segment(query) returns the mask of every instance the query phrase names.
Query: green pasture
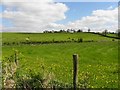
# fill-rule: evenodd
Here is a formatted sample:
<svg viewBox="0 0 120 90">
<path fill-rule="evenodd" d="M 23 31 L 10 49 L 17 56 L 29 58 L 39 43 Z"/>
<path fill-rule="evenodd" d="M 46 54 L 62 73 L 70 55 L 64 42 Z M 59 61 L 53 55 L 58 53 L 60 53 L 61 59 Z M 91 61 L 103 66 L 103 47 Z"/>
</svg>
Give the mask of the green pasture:
<svg viewBox="0 0 120 90">
<path fill-rule="evenodd" d="M 33 42 L 37 41 L 35 42 L 42 41 L 54 41 L 52 40 L 57 41 L 68 41 L 77 40 L 81 38 L 84 40 L 82 41 L 87 41 L 91 40 L 96 41 L 112 41 L 112 39 L 110 38 L 105 37 L 95 34 L 90 33 L 86 33 L 80 32 L 82 33 L 33 33 L 35 34 L 31 33 L 27 34 L 29 33 L 3 33 L 2 36 L 2 40 L 3 44 L 5 42 L 13 43 L 11 42 L 26 42 L 26 38 L 28 38 L 29 36 L 30 41 L 35 41 Z"/>
<path fill-rule="evenodd" d="M 30 71 L 36 73 L 41 72 L 45 72 L 52 73 L 53 75 L 53 79 L 63 83 L 71 84 L 73 75 L 72 74 L 73 68 L 73 64 L 72 55 L 74 54 L 78 54 L 79 56 L 79 67 L 78 80 L 78 84 L 84 84 L 89 88 L 118 88 L 118 42 L 116 41 L 111 41 L 111 39 L 96 35 L 87 33 L 83 34 L 84 33 L 68 34 L 66 33 L 62 34 L 56 33 L 58 34 L 17 34 L 11 33 L 13 34 L 4 33 L 3 36 L 3 42 L 13 42 L 13 41 L 17 42 L 25 40 L 25 38 L 29 36 L 32 40 L 37 40 L 35 41 L 44 40 L 52 40 L 53 38 L 56 40 L 66 40 L 69 38 L 68 37 L 77 39 L 81 37 L 85 40 L 90 40 L 88 39 L 100 40 L 100 42 L 91 42 L 73 43 L 75 42 L 67 43 L 62 43 L 56 44 L 52 43 L 50 44 L 30 45 L 18 45 L 6 46 L 2 46 L 2 54 L 3 62 L 6 62 L 6 57 L 9 57 L 14 54 L 14 50 L 18 50 L 19 52 L 19 57 L 22 57 L 19 61 L 19 66 L 20 70 L 18 70 L 22 76 L 26 74 Z M 103 41 L 101 40 L 109 40 L 107 41 Z"/>
</svg>

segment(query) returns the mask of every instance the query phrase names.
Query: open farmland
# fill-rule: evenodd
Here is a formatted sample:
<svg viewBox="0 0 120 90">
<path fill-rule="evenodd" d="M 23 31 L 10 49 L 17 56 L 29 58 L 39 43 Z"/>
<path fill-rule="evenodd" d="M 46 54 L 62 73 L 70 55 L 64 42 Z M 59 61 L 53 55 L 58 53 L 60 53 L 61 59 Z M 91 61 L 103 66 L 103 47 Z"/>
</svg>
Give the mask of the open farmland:
<svg viewBox="0 0 120 90">
<path fill-rule="evenodd" d="M 44 78 L 44 72 L 46 75 L 51 74 L 52 81 L 57 82 L 59 87 L 65 87 L 66 84 L 69 87 L 73 87 L 72 84 L 72 79 L 73 75 L 72 74 L 73 68 L 72 55 L 74 54 L 78 54 L 79 56 L 79 62 L 78 83 L 78 87 L 81 88 L 118 88 L 118 43 L 116 39 L 112 42 L 113 39 L 94 34 L 88 33 L 54 33 L 34 34 L 13 33 L 3 33 L 2 38 L 2 43 L 11 43 L 8 45 L 3 45 L 2 48 L 2 53 L 3 63 L 7 62 L 8 58 L 12 55 L 14 55 L 14 50 L 18 50 L 20 59 L 18 60 L 19 64 L 19 68 L 17 70 L 18 75 L 19 73 L 19 78 L 22 77 L 26 76 L 32 73 L 32 74 L 36 75 L 41 74 Z M 54 41 L 70 41 L 72 42 L 59 43 L 39 44 L 21 44 L 18 42 L 26 42 L 25 38 L 29 37 L 31 42 L 32 41 L 36 42 L 41 41 L 53 41 L 54 38 Z M 74 40 L 76 41 L 81 38 L 84 40 L 81 42 L 74 42 Z M 15 45 L 11 44 L 14 42 L 19 44 L 18 45 L 14 44 Z M 92 39 L 92 42 L 88 42 L 86 41 L 91 41 Z M 53 85 L 57 85 L 57 84 L 53 83 Z M 38 84 L 37 82 L 36 87 Z"/>
<path fill-rule="evenodd" d="M 30 41 L 37 41 L 35 42 L 40 41 L 54 41 L 52 40 L 57 41 L 68 41 L 77 40 L 81 38 L 85 41 L 93 40 L 96 41 L 112 41 L 112 39 L 110 38 L 104 37 L 96 34 L 88 33 L 84 33 L 80 32 L 82 33 L 73 33 L 75 34 L 71 33 L 3 33 L 2 36 L 2 43 L 7 42 L 11 43 L 14 42 L 19 42 L 17 43 L 22 42 L 26 42 L 26 38 L 29 37 L 30 39 Z"/>
</svg>

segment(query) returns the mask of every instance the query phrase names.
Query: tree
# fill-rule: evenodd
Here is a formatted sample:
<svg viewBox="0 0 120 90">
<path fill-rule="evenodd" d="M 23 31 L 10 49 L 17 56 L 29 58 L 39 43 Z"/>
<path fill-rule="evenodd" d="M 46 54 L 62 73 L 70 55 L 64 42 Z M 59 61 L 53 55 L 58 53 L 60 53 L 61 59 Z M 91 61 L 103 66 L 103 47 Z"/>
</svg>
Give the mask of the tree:
<svg viewBox="0 0 120 90">
<path fill-rule="evenodd" d="M 90 29 L 88 29 L 88 32 L 90 32 Z"/>
<path fill-rule="evenodd" d="M 82 32 L 82 29 L 80 29 L 76 32 Z"/>
<path fill-rule="evenodd" d="M 106 36 L 108 32 L 108 30 L 106 29 L 102 32 L 103 34 L 104 35 Z"/>
<path fill-rule="evenodd" d="M 120 38 L 120 30 L 118 33 L 118 37 Z"/>
<path fill-rule="evenodd" d="M 107 35 L 108 31 L 109 30 L 105 30 L 105 37 Z"/>
</svg>

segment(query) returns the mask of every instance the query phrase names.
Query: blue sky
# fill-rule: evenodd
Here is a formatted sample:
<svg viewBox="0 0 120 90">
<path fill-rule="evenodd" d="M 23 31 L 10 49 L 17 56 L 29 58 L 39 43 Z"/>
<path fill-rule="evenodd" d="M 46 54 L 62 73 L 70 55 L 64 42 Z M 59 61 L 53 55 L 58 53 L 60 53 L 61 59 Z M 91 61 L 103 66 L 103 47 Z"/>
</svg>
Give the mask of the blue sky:
<svg viewBox="0 0 120 90">
<path fill-rule="evenodd" d="M 13 26 L 12 22 L 8 19 L 2 18 L 0 18 L 0 22 L 1 20 L 0 24 L 2 24 L 7 27 L 9 27 Z M 6 8 L 7 7 L 3 6 L 3 4 L 0 4 L 0 13 L 2 13 Z"/>
<path fill-rule="evenodd" d="M 55 23 L 62 24 L 67 24 L 68 22 L 72 22 L 76 20 L 81 19 L 83 17 L 91 15 L 92 11 L 102 9 L 102 10 L 106 10 L 108 7 L 112 6 L 114 8 L 118 6 L 118 3 L 116 2 L 62 2 L 70 9 L 65 13 L 66 19 L 59 21 L 58 21 Z M 12 25 L 13 24 L 9 21 L 11 20 L 5 19 L 4 18 L 2 24 L 8 27 Z M 0 12 L 3 12 L 1 11 L 6 9 L 6 8 L 0 4 Z"/>
<path fill-rule="evenodd" d="M 66 19 L 61 21 L 55 22 L 61 24 L 67 24 L 65 23 L 70 22 L 83 18 L 81 17 L 90 16 L 93 11 L 98 10 L 105 10 L 112 6 L 114 8 L 115 8 L 119 5 L 118 4 L 117 2 L 64 2 L 64 4 L 66 4 L 69 9 L 65 14 L 66 15 Z"/>
<path fill-rule="evenodd" d="M 0 14 L 2 11 L 2 5 L 0 3 Z M 2 18 L 0 18 L 0 23 L 2 26 Z"/>
<path fill-rule="evenodd" d="M 114 12 L 114 9 L 118 7 L 118 2 L 60 2 L 62 3 L 66 5 L 67 6 L 59 5 L 56 7 L 53 4 L 53 8 L 57 8 L 59 9 L 57 10 L 61 10 L 58 8 L 61 7 L 63 11 L 62 13 L 67 17 L 64 19 L 61 18 L 62 16 L 56 14 L 55 19 L 57 16 L 58 20 L 53 21 L 55 22 L 49 21 L 49 17 L 48 18 L 48 22 L 55 23 L 55 26 L 53 23 L 53 26 L 49 26 L 55 28 L 57 27 L 61 27 L 58 25 L 65 25 L 65 26 L 67 25 L 72 27 L 72 26 L 67 24 L 70 22 L 74 22 L 73 23 L 78 20 L 79 20 L 80 22 L 81 18 L 88 16 L 91 16 L 93 11 L 100 10 L 105 10 L 103 11 L 111 10 L 111 12 Z M 41 17 L 37 19 L 34 22 L 35 22 L 34 25 L 33 24 L 33 22 L 31 22 L 28 21 L 32 21 L 33 20 L 29 20 L 32 18 L 28 18 L 23 17 L 23 18 L 19 19 L 19 16 L 13 17 L 15 16 L 13 14 L 12 18 L 14 18 L 14 20 L 20 21 L 21 26 L 20 24 L 19 26 L 19 22 L 15 22 L 14 21 L 7 18 L 6 19 L 4 18 L 0 19 L 1 22 L 0 23 L 1 24 L 6 27 L 10 27 L 14 26 L 14 24 L 18 23 L 17 24 L 16 28 L 20 27 L 24 27 L 25 30 L 28 26 L 27 25 L 27 23 L 25 23 L 26 25 L 26 26 L 22 24 L 25 22 L 29 22 L 28 25 L 30 23 L 31 23 L 31 29 L 32 28 L 34 28 L 35 25 L 36 27 L 40 24 L 42 23 L 38 23 L 38 19 L 39 19 L 40 22 L 42 20 Z M 37 16 L 35 14 L 38 12 L 41 12 L 41 10 L 35 7 L 33 7 L 38 4 L 35 4 L 36 5 L 31 5 L 30 7 L 24 7 L 30 10 L 28 11 L 32 13 L 29 15 L 34 15 L 31 17 L 33 17 Z M 44 13 L 44 12 L 48 13 L 49 15 L 47 15 L 47 16 L 51 15 L 50 17 L 51 17 L 50 19 L 51 21 L 51 18 L 55 18 L 52 16 L 53 15 L 57 12 L 60 12 L 56 10 L 57 11 L 52 11 L 51 10 L 50 15 L 47 11 L 49 11 L 49 7 L 48 9 L 45 9 L 47 10 L 42 12 Z M 1 5 L 0 3 L 0 13 L 2 13 L 5 9 L 6 11 L 6 7 Z M 14 6 L 14 4 L 17 4 L 15 3 L 13 3 L 13 8 L 11 9 L 14 14 L 14 10 L 18 10 Z M 31 7 L 37 12 L 30 11 Z M 27 15 L 26 12 L 23 11 L 22 13 L 25 15 Z M 40 7 L 39 3 L 38 3 L 39 8 L 45 8 L 41 6 Z M 86 24 L 80 26 L 83 27 L 81 26 L 87 27 Z M 44 17 L 46 21 L 46 14 L 45 16 L 44 14 L 43 19 Z M 66 12 L 65 8 L 67 7 L 68 9 Z M 90 24 L 88 27 L 92 27 Z M 21 4 L 20 6 L 17 7 L 21 8 Z M 46 4 L 44 5 L 48 5 L 48 6 L 50 5 Z M 104 18 L 104 14 L 102 17 Z M 50 25 L 46 25 L 46 27 L 48 26 Z M 6 14 L 8 15 L 11 13 Z M 39 27 L 38 30 L 40 30 Z M 41 15 L 40 13 L 38 14 Z M 22 19 L 24 18 L 25 18 L 26 19 Z M 22 8 L 24 8 L 23 6 Z M 18 17 L 18 19 L 16 18 Z M 44 20 L 42 21 L 44 22 Z M 91 22 L 93 22 L 92 20 Z M 44 24 L 43 22 L 42 24 Z M 32 26 L 32 25 L 34 26 L 32 27 Z M 87 21 L 87 18 L 86 19 Z M 27 21 L 24 21 L 25 20 Z M 95 25 L 95 22 L 94 23 Z M 78 26 L 79 28 L 79 25 Z M 51 13 L 52 12 L 52 14 Z"/>
<path fill-rule="evenodd" d="M 0 12 L 2 12 L 2 5 L 0 3 Z"/>
</svg>

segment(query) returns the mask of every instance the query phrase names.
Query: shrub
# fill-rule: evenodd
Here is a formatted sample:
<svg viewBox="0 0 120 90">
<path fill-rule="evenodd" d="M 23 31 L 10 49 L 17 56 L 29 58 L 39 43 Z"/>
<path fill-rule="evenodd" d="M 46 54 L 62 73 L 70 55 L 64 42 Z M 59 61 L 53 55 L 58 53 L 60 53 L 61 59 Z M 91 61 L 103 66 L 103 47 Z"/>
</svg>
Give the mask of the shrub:
<svg viewBox="0 0 120 90">
<path fill-rule="evenodd" d="M 77 40 L 79 41 L 77 42 L 83 42 L 83 39 L 81 38 Z"/>
<path fill-rule="evenodd" d="M 18 62 L 17 64 L 18 60 L 17 62 L 18 58 L 18 51 L 15 51 L 15 54 L 13 55 L 8 58 L 6 56 L 5 60 L 6 59 L 3 65 L 3 79 L 2 77 L 3 81 L 3 87 L 6 88 L 15 88 L 16 84 L 15 80 L 15 76 L 18 66 Z"/>
<path fill-rule="evenodd" d="M 112 39 L 112 41 L 115 41 L 115 39 Z"/>
</svg>

